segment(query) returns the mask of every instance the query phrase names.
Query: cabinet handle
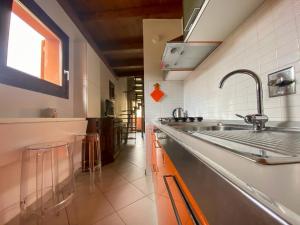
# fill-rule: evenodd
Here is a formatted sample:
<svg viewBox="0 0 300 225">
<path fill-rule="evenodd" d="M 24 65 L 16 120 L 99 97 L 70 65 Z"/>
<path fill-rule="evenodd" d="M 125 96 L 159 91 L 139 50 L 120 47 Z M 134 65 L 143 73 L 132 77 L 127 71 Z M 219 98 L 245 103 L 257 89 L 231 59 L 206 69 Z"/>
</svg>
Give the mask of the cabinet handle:
<svg viewBox="0 0 300 225">
<path fill-rule="evenodd" d="M 158 140 L 155 140 L 155 147 L 156 149 L 161 148 L 161 146 Z"/>
<path fill-rule="evenodd" d="M 195 20 L 197 16 L 196 16 L 200 10 L 202 8 L 196 7 L 198 8 L 194 8 L 184 29 L 184 32 L 188 32 L 191 28 L 191 27 Z"/>
<path fill-rule="evenodd" d="M 178 210 L 176 206 L 174 198 L 170 189 L 170 187 L 168 183 L 167 178 L 172 178 L 174 181 L 177 187 L 180 192 L 181 196 L 184 201 L 186 208 L 187 208 L 194 225 L 201 225 L 194 213 L 191 206 L 180 185 L 175 175 L 164 175 L 163 177 L 166 188 L 171 201 L 172 207 L 174 211 L 176 218 L 177 222 L 179 225 L 183 225 L 180 218 Z"/>
<path fill-rule="evenodd" d="M 153 163 L 151 169 L 154 174 L 156 172 L 155 167 L 155 165 Z"/>
<path fill-rule="evenodd" d="M 158 167 L 154 164 L 153 163 L 151 169 L 153 173 L 155 173 L 159 172 L 159 171 Z"/>
</svg>

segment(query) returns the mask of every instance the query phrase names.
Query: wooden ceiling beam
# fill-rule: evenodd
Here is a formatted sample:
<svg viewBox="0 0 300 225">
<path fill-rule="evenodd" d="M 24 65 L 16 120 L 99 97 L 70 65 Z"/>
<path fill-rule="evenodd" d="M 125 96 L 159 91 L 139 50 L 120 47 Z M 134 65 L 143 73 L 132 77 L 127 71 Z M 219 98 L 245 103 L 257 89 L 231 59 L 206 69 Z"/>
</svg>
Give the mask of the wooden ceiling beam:
<svg viewBox="0 0 300 225">
<path fill-rule="evenodd" d="M 131 49 L 117 49 L 115 50 L 103 51 L 104 56 L 105 55 L 115 55 L 126 54 L 124 55 L 133 54 L 139 54 L 143 53 L 143 48 L 139 48 L 135 49 L 133 48 Z"/>
<path fill-rule="evenodd" d="M 144 70 L 140 70 L 136 71 L 119 71 L 117 72 L 117 76 L 122 77 L 127 77 L 134 76 L 143 77 L 144 75 Z"/>
<path fill-rule="evenodd" d="M 112 67 L 113 70 L 118 71 L 129 71 L 127 70 L 134 71 L 141 71 L 139 70 L 144 69 L 144 66 L 142 65 L 123 65 L 125 66 Z"/>
<path fill-rule="evenodd" d="M 143 58 L 133 58 L 131 59 L 113 59 L 109 60 L 109 62 L 111 66 L 111 67 L 115 67 L 130 66 L 139 65 L 143 65 Z"/>
<path fill-rule="evenodd" d="M 166 18 L 170 19 L 181 18 L 182 16 L 182 5 L 177 3 L 178 4 L 169 3 L 167 4 L 159 4 L 147 6 L 135 7 L 121 9 L 109 10 L 110 11 L 82 13 L 81 12 L 80 17 L 83 22 L 95 21 L 104 20 L 110 20 L 114 19 L 138 17 L 147 18 Z"/>
<path fill-rule="evenodd" d="M 143 48 L 143 36 L 138 36 L 136 37 L 129 38 L 123 39 L 111 39 L 104 42 L 99 41 L 99 46 L 102 51 L 116 50 L 121 49 L 138 49 Z"/>
<path fill-rule="evenodd" d="M 101 51 L 91 35 L 87 30 L 81 21 L 77 14 L 74 10 L 70 4 L 68 0 L 57 0 L 57 1 L 59 4 L 77 27 L 79 30 L 83 35 L 91 46 L 95 51 L 99 57 L 111 72 L 115 77 L 116 75 L 110 66 L 110 65 L 104 56 L 102 51 Z"/>
</svg>

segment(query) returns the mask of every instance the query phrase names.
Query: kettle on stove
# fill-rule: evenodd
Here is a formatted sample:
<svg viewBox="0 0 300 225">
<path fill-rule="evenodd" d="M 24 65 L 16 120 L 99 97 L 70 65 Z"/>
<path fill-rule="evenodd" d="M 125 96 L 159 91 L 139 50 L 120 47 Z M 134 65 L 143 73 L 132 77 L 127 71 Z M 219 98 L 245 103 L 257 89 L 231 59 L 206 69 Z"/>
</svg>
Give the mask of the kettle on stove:
<svg viewBox="0 0 300 225">
<path fill-rule="evenodd" d="M 184 116 L 185 112 L 184 114 L 184 109 L 180 107 L 176 108 L 175 108 L 172 113 L 173 117 L 175 120 L 178 119 L 183 118 L 185 115 Z"/>
</svg>

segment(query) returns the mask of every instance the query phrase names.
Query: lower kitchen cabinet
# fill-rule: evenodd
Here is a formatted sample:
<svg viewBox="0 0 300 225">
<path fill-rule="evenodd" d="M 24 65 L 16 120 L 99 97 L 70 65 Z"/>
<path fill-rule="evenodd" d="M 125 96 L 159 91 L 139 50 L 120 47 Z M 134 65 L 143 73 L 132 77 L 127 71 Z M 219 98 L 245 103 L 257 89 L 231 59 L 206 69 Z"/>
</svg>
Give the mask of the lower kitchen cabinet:
<svg viewBox="0 0 300 225">
<path fill-rule="evenodd" d="M 152 174 L 155 191 L 155 195 L 157 207 L 158 221 L 158 225 L 192 225 L 197 224 L 206 225 L 208 224 L 202 212 L 189 191 L 168 155 L 164 149 L 161 145 L 154 132 L 152 130 L 152 134 L 147 137 L 151 137 L 151 157 L 151 164 Z"/>
<path fill-rule="evenodd" d="M 118 155 L 121 149 L 122 135 L 122 124 L 120 119 L 111 117 L 105 117 L 103 118 L 88 118 L 87 121 L 88 119 L 87 133 L 99 133 L 100 137 L 101 158 L 102 164 L 103 165 L 113 162 Z"/>
<path fill-rule="evenodd" d="M 158 129 L 147 128 L 147 140 L 150 140 L 147 144 L 148 157 L 151 164 L 158 215 L 158 225 L 195 225 L 199 224 L 204 225 L 271 225 L 292 224 L 285 221 L 273 212 L 268 211 L 265 206 L 256 203 L 258 201 L 243 189 L 231 181 L 221 173 L 197 157 L 184 147 L 176 140 L 179 137 L 172 137 L 163 131 Z"/>
</svg>

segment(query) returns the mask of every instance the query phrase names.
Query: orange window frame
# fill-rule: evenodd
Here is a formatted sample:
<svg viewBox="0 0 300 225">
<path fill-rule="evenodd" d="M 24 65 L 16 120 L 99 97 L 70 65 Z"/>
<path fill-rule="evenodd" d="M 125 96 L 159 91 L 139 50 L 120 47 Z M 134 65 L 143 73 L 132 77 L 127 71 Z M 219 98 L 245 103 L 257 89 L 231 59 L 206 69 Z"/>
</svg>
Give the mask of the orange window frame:
<svg viewBox="0 0 300 225">
<path fill-rule="evenodd" d="M 14 5 L 14 0 L 6 0 L 1 2 L 0 7 L 0 83 L 11 86 L 52 96 L 68 99 L 69 97 L 69 37 L 48 15 L 34 0 L 18 0 L 16 1 L 25 7 L 23 8 L 30 16 L 22 19 L 30 20 L 33 18 L 37 21 L 39 21 L 39 25 L 32 26 L 48 40 L 54 37 L 60 41 L 60 50 L 56 52 L 45 51 L 41 57 L 44 57 L 43 68 L 43 75 L 42 79 L 39 78 L 7 66 L 8 47 L 10 26 L 11 14 L 14 9 L 14 14 L 20 14 L 18 7 Z M 59 59 L 59 66 L 58 66 L 51 62 L 50 58 Z M 58 76 L 51 70 L 58 71 L 59 76 Z M 47 56 L 52 55 L 51 58 Z"/>
<path fill-rule="evenodd" d="M 44 37 L 45 37 L 41 44 L 41 79 L 48 81 L 57 85 L 61 85 L 61 68 L 60 64 L 61 58 L 61 46 L 59 38 L 55 35 L 46 27 L 42 23 L 38 18 L 37 18 L 17 1 L 13 0 L 12 11 L 20 18 Z"/>
</svg>

